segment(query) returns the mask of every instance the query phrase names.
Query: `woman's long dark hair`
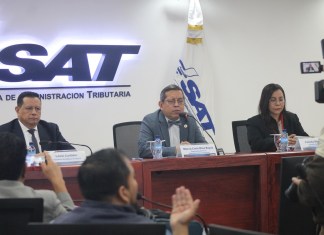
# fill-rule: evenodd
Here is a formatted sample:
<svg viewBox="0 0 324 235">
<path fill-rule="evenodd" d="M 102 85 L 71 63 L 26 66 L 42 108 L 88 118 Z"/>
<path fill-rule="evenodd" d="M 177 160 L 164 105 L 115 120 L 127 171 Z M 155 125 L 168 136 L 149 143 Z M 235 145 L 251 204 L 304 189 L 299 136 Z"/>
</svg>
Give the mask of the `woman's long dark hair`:
<svg viewBox="0 0 324 235">
<path fill-rule="evenodd" d="M 279 84 L 274 84 L 273 83 L 266 85 L 263 89 L 261 95 L 258 109 L 259 113 L 264 121 L 267 127 L 271 132 L 276 133 L 277 131 L 277 127 L 272 120 L 273 119 L 270 114 L 269 106 L 269 102 L 271 98 L 273 93 L 278 90 L 281 90 L 283 94 L 285 101 L 286 101 L 285 93 L 283 89 Z M 282 113 L 286 112 L 286 102 L 283 110 Z"/>
</svg>

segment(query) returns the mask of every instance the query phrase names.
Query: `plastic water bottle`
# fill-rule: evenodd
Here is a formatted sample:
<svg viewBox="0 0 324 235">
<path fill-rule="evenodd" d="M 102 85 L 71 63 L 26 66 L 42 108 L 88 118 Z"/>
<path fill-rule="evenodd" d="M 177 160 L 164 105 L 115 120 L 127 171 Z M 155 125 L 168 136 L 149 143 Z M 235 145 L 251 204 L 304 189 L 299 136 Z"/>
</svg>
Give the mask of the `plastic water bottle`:
<svg viewBox="0 0 324 235">
<path fill-rule="evenodd" d="M 27 166 L 31 166 L 34 161 L 34 157 L 36 154 L 36 149 L 33 143 L 31 142 L 30 142 L 28 147 L 27 148 L 27 153 L 26 160 Z"/>
<path fill-rule="evenodd" d="M 160 138 L 160 136 L 156 136 L 155 138 L 153 152 L 153 158 L 156 159 L 161 159 L 162 157 L 162 142 Z"/>
<path fill-rule="evenodd" d="M 280 143 L 280 151 L 283 152 L 287 152 L 288 150 L 288 135 L 285 129 L 283 129 L 281 134 Z"/>
</svg>

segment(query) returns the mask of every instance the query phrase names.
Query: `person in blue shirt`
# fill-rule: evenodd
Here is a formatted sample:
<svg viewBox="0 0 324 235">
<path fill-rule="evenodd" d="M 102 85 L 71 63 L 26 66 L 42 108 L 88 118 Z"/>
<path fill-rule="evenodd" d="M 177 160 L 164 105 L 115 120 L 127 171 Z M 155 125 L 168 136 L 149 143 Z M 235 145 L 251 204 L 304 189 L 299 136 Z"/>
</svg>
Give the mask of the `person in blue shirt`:
<svg viewBox="0 0 324 235">
<path fill-rule="evenodd" d="M 127 224 L 131 223 L 138 224 L 155 223 L 150 219 L 137 213 L 137 206 L 138 184 L 136 180 L 134 170 L 127 156 L 120 151 L 108 148 L 98 151 L 86 159 L 79 169 L 78 176 L 78 180 L 80 188 L 85 200 L 79 207 L 68 213 L 54 220 L 53 223 L 66 224 L 84 223 L 99 224 L 117 224 Z M 188 234 L 188 226 L 191 220 L 195 215 L 200 203 L 199 199 L 193 200 L 190 191 L 183 186 L 176 189 L 175 193 L 172 197 L 172 210 L 170 218 L 170 223 L 173 235 L 184 235 Z"/>
</svg>

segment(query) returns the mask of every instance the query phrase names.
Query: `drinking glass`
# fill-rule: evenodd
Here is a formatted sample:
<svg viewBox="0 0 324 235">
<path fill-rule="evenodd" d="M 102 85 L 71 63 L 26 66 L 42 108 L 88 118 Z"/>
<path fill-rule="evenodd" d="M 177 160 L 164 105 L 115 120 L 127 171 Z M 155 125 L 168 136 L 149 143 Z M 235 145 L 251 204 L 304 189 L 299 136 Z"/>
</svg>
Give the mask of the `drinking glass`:
<svg viewBox="0 0 324 235">
<path fill-rule="evenodd" d="M 270 134 L 273 135 L 274 143 L 276 147 L 278 153 L 279 151 L 280 153 L 280 140 L 281 134 Z"/>
<path fill-rule="evenodd" d="M 147 141 L 148 144 L 150 144 L 150 150 L 152 154 L 153 158 L 153 159 L 157 159 L 157 154 L 154 144 L 155 146 L 155 141 Z M 162 144 L 165 140 L 161 140 Z"/>
<path fill-rule="evenodd" d="M 154 145 L 155 141 L 147 141 L 147 142 L 150 146 L 150 150 L 152 154 L 153 158 L 155 155 L 155 153 L 154 148 L 155 150 Z"/>
</svg>

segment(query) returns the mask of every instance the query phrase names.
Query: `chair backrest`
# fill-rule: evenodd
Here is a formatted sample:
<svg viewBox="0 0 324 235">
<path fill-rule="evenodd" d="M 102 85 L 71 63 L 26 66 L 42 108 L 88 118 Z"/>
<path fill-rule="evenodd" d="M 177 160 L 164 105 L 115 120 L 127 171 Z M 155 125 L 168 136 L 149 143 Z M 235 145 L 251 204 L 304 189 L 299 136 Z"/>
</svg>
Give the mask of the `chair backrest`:
<svg viewBox="0 0 324 235">
<path fill-rule="evenodd" d="M 23 234 L 22 232 L 29 222 L 43 222 L 43 198 L 0 198 L 0 234 Z"/>
<path fill-rule="evenodd" d="M 91 234 L 114 235 L 128 235 L 132 234 L 137 235 L 165 235 L 166 231 L 166 225 L 157 223 L 153 224 L 32 224 L 27 225 L 27 232 L 24 234 L 31 235 L 87 235 Z"/>
<path fill-rule="evenodd" d="M 139 134 L 141 123 L 141 121 L 132 121 L 130 122 L 124 122 L 113 125 L 113 135 L 114 147 L 122 150 L 126 153 L 128 157 L 132 158 L 133 157 L 138 157 L 138 142 Z"/>
<path fill-rule="evenodd" d="M 266 233 L 254 231 L 242 229 L 235 228 L 221 225 L 215 224 L 211 224 L 207 227 L 209 227 L 209 234 L 212 235 L 271 235 Z"/>
<path fill-rule="evenodd" d="M 239 121 L 232 121 L 232 127 L 234 143 L 236 152 L 251 152 L 251 148 L 248 141 L 247 133 L 247 129 L 246 125 L 247 121 L 245 120 L 241 120 Z"/>
<path fill-rule="evenodd" d="M 285 157 L 281 159 L 281 167 L 280 190 L 280 196 L 279 219 L 279 229 L 278 234 L 283 235 L 305 235 L 303 234 L 312 235 L 316 235 L 316 226 L 312 219 L 312 214 L 311 209 L 302 205 L 297 202 L 292 202 L 286 197 L 285 192 L 291 183 L 291 178 L 298 175 L 298 172 L 296 168 L 296 165 L 301 163 L 306 157 L 304 156 L 298 157 Z"/>
</svg>

